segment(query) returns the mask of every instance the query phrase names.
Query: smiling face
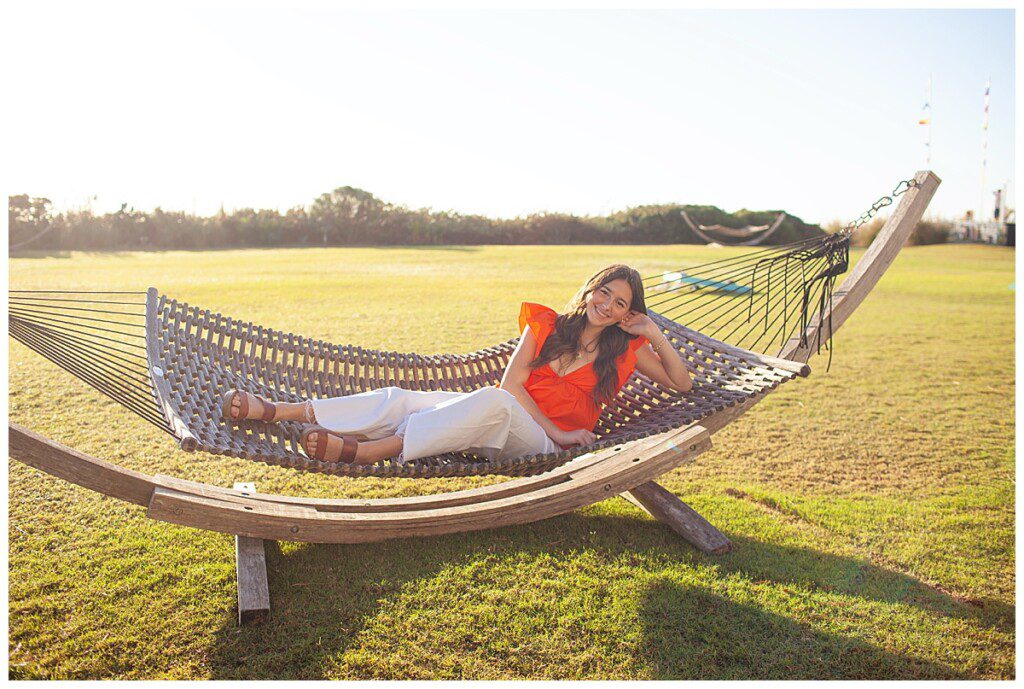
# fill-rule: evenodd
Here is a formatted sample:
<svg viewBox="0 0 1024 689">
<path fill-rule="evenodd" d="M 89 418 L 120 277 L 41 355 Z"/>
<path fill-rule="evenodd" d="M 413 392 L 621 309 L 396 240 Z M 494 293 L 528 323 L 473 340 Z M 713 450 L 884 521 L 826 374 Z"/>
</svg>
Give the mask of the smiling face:
<svg viewBox="0 0 1024 689">
<path fill-rule="evenodd" d="M 590 324 L 600 327 L 611 325 L 620 321 L 629 313 L 633 292 L 626 280 L 619 278 L 598 287 L 587 295 L 586 311 Z"/>
</svg>

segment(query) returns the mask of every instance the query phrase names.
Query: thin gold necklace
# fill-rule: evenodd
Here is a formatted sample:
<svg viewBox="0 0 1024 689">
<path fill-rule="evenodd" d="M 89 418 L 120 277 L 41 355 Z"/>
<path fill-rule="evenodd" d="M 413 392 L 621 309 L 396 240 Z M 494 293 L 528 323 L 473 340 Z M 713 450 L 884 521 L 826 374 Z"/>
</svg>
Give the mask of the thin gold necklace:
<svg viewBox="0 0 1024 689">
<path fill-rule="evenodd" d="M 577 350 L 576 359 L 577 360 L 581 359 L 583 355 L 583 351 L 584 349 L 587 353 L 591 353 L 596 350 L 589 349 L 589 345 L 594 343 L 600 338 L 600 334 L 596 337 L 589 343 L 582 348 L 582 350 Z"/>
<path fill-rule="evenodd" d="M 560 377 L 565 375 L 570 365 L 576 361 L 580 360 L 583 356 L 583 352 L 578 349 L 576 355 L 573 361 L 571 361 L 569 365 L 563 366 L 561 369 Z M 590 350 L 588 347 L 599 339 L 600 335 L 596 336 L 588 345 L 582 348 L 588 352 L 586 353 L 591 353 L 596 350 Z"/>
</svg>

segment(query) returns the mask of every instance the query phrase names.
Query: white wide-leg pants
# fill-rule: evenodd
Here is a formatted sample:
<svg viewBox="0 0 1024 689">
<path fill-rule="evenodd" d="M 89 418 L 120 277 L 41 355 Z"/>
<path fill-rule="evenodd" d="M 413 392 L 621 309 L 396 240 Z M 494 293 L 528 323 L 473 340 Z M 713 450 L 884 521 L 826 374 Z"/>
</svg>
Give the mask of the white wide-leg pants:
<svg viewBox="0 0 1024 689">
<path fill-rule="evenodd" d="M 416 391 L 391 386 L 348 396 L 311 400 L 317 424 L 335 432 L 361 434 L 372 440 L 398 435 L 403 438 L 403 450 L 398 459 L 399 463 L 419 458 L 456 451 L 469 451 L 493 461 L 531 454 L 555 452 L 560 449 L 511 393 L 496 387 L 486 387 L 467 393 L 440 391 Z"/>
</svg>

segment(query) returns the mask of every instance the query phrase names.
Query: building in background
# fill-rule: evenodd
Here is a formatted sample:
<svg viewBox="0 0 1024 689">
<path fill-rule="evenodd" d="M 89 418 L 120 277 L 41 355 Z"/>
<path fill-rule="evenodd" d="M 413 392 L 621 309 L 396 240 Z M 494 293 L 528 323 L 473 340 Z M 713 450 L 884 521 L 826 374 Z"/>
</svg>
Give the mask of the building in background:
<svg viewBox="0 0 1024 689">
<path fill-rule="evenodd" d="M 975 219 L 973 211 L 969 210 L 965 212 L 963 219 L 954 222 L 949 241 L 956 242 L 974 242 L 1015 246 L 1015 211 L 1004 209 L 1005 189 L 1001 189 L 994 192 L 995 201 L 992 219 Z"/>
</svg>

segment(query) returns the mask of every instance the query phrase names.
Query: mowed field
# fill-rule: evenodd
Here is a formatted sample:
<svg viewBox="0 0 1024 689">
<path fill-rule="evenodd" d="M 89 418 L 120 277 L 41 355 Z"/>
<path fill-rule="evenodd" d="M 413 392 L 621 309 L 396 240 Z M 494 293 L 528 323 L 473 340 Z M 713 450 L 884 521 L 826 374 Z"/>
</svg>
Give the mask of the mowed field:
<svg viewBox="0 0 1024 689">
<path fill-rule="evenodd" d="M 660 481 L 729 535 L 737 548 L 725 556 L 702 555 L 621 497 L 538 523 L 469 534 L 351 546 L 280 543 L 267 548 L 273 616 L 264 626 L 239 628 L 236 623 L 233 537 L 148 520 L 143 509 L 101 496 L 9 461 L 9 645 L 11 678 L 296 678 L 653 679 L 696 678 L 1008 678 L 1014 677 L 1014 252 L 997 246 L 906 247 L 873 293 L 838 333 L 830 372 L 824 356 L 811 358 L 812 376 L 786 385 L 713 438 L 713 448 Z M 465 247 L 29 255 L 10 259 L 10 289 L 143 290 L 148 287 L 213 311 L 317 338 L 397 351 L 465 352 L 516 337 L 519 303 L 528 299 L 560 310 L 587 277 L 610 262 L 629 262 L 644 276 L 722 257 L 725 251 L 693 246 L 473 246 Z M 136 470 L 229 486 L 236 481 L 255 481 L 260 491 L 326 497 L 385 497 L 449 491 L 504 479 L 372 480 L 316 476 L 242 460 L 179 451 L 169 437 L 9 338 L 9 411 L 11 420 L 84 452 Z"/>
</svg>

